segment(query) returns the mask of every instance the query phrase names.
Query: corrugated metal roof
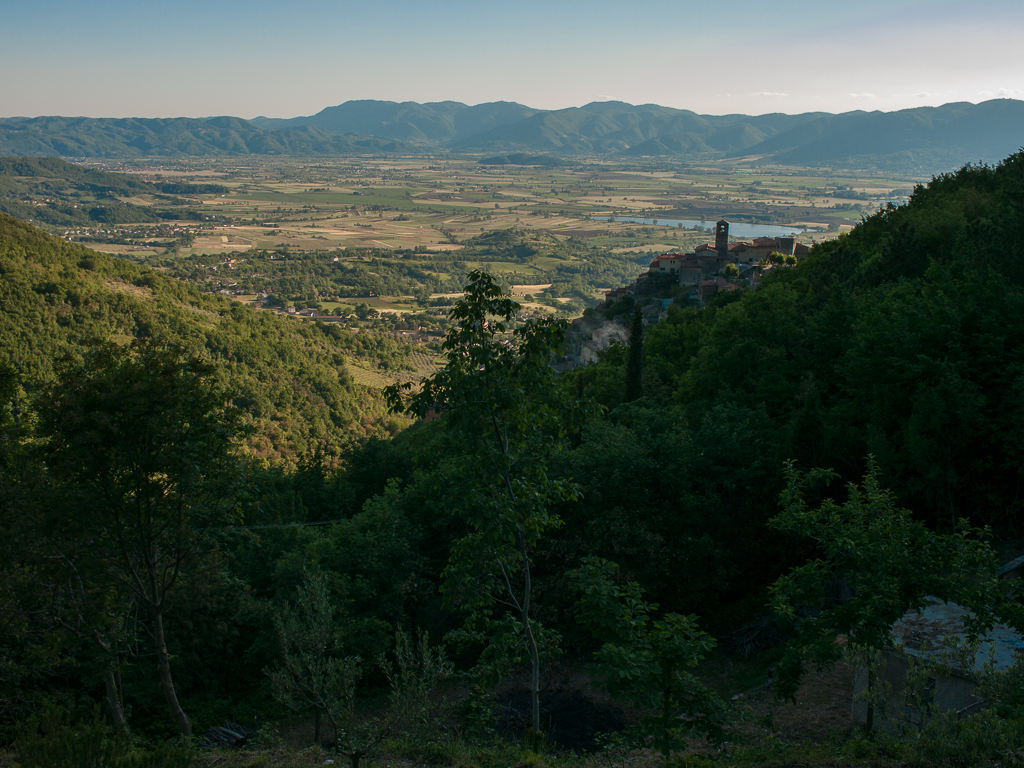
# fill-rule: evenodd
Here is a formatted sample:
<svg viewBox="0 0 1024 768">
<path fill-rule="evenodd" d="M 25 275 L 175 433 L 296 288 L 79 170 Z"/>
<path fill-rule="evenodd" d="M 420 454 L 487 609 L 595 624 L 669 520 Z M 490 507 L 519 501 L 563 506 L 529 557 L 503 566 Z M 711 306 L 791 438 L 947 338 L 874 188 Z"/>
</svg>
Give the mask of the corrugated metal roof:
<svg viewBox="0 0 1024 768">
<path fill-rule="evenodd" d="M 996 575 L 998 579 L 1020 568 L 1024 567 L 1024 556 L 1021 556 L 1007 563 L 997 570 Z"/>
<path fill-rule="evenodd" d="M 936 658 L 949 648 L 946 642 L 947 635 L 964 640 L 967 636 L 963 620 L 974 615 L 969 610 L 957 604 L 945 602 L 936 597 L 928 596 L 924 608 L 919 612 L 910 610 L 893 627 L 894 640 L 903 645 L 907 654 L 929 658 Z M 1004 670 L 1018 662 L 1024 649 L 1024 636 L 1015 630 L 1002 624 L 997 624 L 985 636 L 975 656 L 973 669 L 980 672 L 991 657 L 997 669 Z"/>
</svg>

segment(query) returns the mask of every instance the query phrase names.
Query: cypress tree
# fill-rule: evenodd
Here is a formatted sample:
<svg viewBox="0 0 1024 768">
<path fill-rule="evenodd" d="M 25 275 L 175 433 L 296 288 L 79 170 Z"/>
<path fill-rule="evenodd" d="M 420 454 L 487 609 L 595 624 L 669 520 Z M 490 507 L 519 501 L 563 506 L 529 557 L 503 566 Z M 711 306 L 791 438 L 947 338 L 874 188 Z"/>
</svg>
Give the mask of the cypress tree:
<svg viewBox="0 0 1024 768">
<path fill-rule="evenodd" d="M 625 402 L 631 402 L 642 397 L 642 362 L 643 340 L 643 319 L 640 304 L 636 303 L 634 307 L 630 331 L 629 346 L 626 370 L 626 383 Z"/>
</svg>

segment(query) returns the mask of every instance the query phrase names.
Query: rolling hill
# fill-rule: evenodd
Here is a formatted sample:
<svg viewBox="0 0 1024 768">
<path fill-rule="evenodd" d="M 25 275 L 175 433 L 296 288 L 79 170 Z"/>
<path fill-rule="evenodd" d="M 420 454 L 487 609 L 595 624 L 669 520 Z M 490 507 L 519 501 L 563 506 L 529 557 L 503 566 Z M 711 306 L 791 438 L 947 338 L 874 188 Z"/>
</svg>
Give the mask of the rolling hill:
<svg viewBox="0 0 1024 768">
<path fill-rule="evenodd" d="M 226 188 L 220 185 L 177 182 L 150 183 L 129 175 L 88 168 L 53 157 L 0 157 L 0 211 L 26 221 L 65 227 L 98 224 L 115 224 L 177 220 L 202 220 L 207 217 L 191 206 L 192 201 L 178 195 L 216 194 L 226 192 Z"/>
<path fill-rule="evenodd" d="M 212 361 L 219 381 L 230 382 L 236 405 L 245 410 L 255 430 L 248 444 L 255 457 L 291 462 L 317 445 L 343 447 L 373 435 L 384 435 L 388 418 L 379 394 L 355 382 L 347 367 L 352 358 L 366 355 L 369 341 L 335 326 L 293 320 L 198 292 L 194 287 L 151 270 L 62 240 L 0 212 L 0 371 L 11 370 L 30 388 L 53 379 L 55 367 L 63 357 L 80 358 L 89 347 L 106 340 L 125 345 L 135 338 L 154 338 Z"/>
<path fill-rule="evenodd" d="M 254 118 L 251 123 L 263 128 L 281 130 L 304 126 L 314 126 L 341 133 L 367 134 L 380 137 L 400 140 L 443 143 L 464 140 L 494 128 L 519 122 L 540 111 L 512 102 L 485 103 L 473 106 L 451 101 L 421 104 L 414 102 L 398 102 L 367 100 L 356 100 L 325 109 L 313 116 L 288 119 Z"/>
<path fill-rule="evenodd" d="M 870 164 L 937 166 L 954 168 L 970 162 L 995 162 L 1024 147 L 1024 102 L 1005 99 L 976 104 L 953 103 L 934 108 L 928 107 L 891 112 L 857 112 L 822 116 L 749 147 L 733 150 L 728 156 L 737 157 L 746 154 L 762 154 L 781 164 L 863 167 Z"/>
<path fill-rule="evenodd" d="M 152 156 L 284 155 L 321 156 L 384 153 L 413 153 L 420 150 L 416 145 L 391 139 L 356 135 L 347 135 L 310 125 L 269 131 L 236 117 L 219 117 L 207 119 L 179 118 L 127 118 L 37 117 L 37 118 L 0 118 L 0 155 L 117 158 Z"/>
</svg>

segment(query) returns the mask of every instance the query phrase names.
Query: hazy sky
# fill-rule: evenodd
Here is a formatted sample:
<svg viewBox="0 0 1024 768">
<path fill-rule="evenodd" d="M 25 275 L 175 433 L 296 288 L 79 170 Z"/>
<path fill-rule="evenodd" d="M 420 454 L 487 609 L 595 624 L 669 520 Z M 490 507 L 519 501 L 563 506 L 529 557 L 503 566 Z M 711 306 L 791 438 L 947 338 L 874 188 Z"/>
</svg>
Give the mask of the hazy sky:
<svg viewBox="0 0 1024 768">
<path fill-rule="evenodd" d="M 996 98 L 1024 98 L 1024 1 L 978 0 L 969 3 L 938 0 L 703 0 L 566 1 L 562 0 L 377 0 L 373 3 L 344 0 L 180 0 L 162 3 L 140 0 L 3 0 L 0 32 L 0 116 L 75 115 L 121 117 L 308 115 L 352 99 L 483 102 L 516 101 L 535 108 L 556 109 L 607 100 L 657 104 L 711 114 L 894 109 Z"/>
</svg>

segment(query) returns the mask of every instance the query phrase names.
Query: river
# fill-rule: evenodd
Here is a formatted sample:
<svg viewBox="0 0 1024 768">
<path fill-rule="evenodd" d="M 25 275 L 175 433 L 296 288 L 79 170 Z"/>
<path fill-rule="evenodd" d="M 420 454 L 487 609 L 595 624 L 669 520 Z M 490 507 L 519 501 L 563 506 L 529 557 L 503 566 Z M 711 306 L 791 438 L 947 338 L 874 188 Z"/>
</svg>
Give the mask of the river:
<svg viewBox="0 0 1024 768">
<path fill-rule="evenodd" d="M 820 229 L 791 225 L 754 224 L 738 222 L 729 222 L 729 236 L 748 238 L 782 236 L 812 232 L 820 232 Z M 681 226 L 686 229 L 691 229 L 695 227 L 704 229 L 713 236 L 716 222 L 684 219 L 678 219 L 619 217 L 593 217 L 594 220 L 626 222 L 647 225 L 654 225 L 675 228 Z"/>
</svg>

